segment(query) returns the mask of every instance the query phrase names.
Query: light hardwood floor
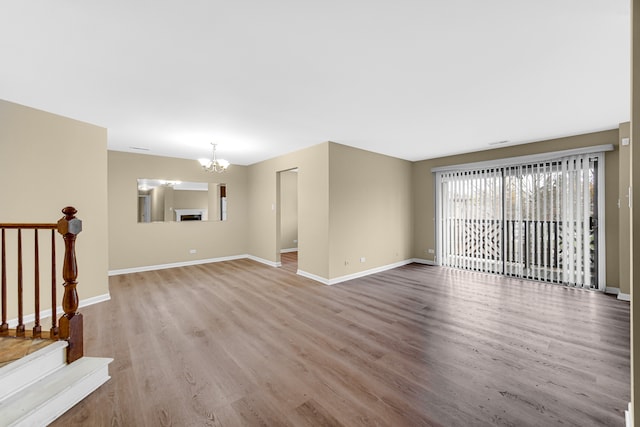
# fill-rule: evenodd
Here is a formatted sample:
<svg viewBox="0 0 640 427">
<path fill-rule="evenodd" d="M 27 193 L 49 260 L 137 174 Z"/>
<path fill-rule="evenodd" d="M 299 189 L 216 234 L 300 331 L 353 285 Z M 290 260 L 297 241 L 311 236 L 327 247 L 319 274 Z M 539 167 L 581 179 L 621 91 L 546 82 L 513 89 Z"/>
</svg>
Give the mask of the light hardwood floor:
<svg viewBox="0 0 640 427">
<path fill-rule="evenodd" d="M 0 337 L 0 367 L 5 366 L 47 346 L 55 342 L 48 339 L 33 339 L 29 337 L 24 338 L 6 337 Z"/>
<path fill-rule="evenodd" d="M 622 426 L 629 395 L 629 304 L 600 293 L 416 264 L 332 286 L 321 285 L 282 268 L 271 268 L 246 259 L 219 263 L 117 276 L 110 278 L 111 301 L 84 308 L 86 355 L 113 357 L 110 381 L 60 418 L 53 426 L 356 426 L 360 425 L 403 426 Z"/>
</svg>

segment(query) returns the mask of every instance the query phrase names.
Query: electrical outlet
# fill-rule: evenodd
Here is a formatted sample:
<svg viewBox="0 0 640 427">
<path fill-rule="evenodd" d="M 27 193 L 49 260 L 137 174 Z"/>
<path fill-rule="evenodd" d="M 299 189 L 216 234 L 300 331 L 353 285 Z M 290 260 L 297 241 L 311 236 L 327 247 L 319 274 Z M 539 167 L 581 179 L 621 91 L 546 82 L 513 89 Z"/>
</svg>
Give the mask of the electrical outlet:
<svg viewBox="0 0 640 427">
<path fill-rule="evenodd" d="M 363 263 L 367 260 L 366 259 L 365 257 L 361 257 L 360 260 L 361 263 Z"/>
<path fill-rule="evenodd" d="M 349 265 L 349 261 L 347 260 L 345 260 L 344 263 L 345 266 L 348 266 Z"/>
<path fill-rule="evenodd" d="M 434 254 L 434 249 L 430 249 L 432 248 L 428 249 L 428 253 L 430 254 Z"/>
<path fill-rule="evenodd" d="M 197 250 L 195 249 L 190 249 L 189 252 L 191 254 L 196 254 L 197 252 Z"/>
</svg>

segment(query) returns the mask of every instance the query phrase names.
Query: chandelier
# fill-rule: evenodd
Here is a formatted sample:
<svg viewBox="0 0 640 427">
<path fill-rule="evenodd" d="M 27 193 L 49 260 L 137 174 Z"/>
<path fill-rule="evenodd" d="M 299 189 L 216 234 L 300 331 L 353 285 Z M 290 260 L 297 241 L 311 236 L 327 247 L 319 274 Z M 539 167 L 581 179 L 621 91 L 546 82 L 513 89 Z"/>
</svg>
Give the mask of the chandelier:
<svg viewBox="0 0 640 427">
<path fill-rule="evenodd" d="M 212 147 L 213 145 L 212 158 L 210 159 L 202 158 L 198 160 L 202 166 L 205 171 L 210 172 L 214 172 L 221 173 L 225 171 L 229 167 L 230 163 L 226 160 L 222 159 L 217 159 L 216 154 L 216 150 L 217 144 L 211 143 Z"/>
</svg>

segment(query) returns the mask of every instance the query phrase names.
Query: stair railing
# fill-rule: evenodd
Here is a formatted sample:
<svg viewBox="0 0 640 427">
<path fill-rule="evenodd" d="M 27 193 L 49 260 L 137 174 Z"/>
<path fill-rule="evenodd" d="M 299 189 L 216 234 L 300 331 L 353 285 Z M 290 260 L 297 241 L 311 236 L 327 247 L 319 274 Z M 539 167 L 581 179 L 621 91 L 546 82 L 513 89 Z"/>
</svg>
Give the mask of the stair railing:
<svg viewBox="0 0 640 427">
<path fill-rule="evenodd" d="M 76 236 L 82 231 L 82 221 L 74 216 L 78 210 L 69 206 L 62 210 L 64 216 L 56 223 L 0 223 L 1 247 L 0 261 L 1 311 L 0 336 L 26 337 L 26 333 L 24 321 L 24 293 L 22 240 L 23 230 L 33 230 L 34 238 L 34 326 L 30 335 L 34 338 L 47 338 L 43 336 L 40 321 L 40 275 L 38 230 L 51 230 L 51 314 L 52 324 L 49 330 L 49 338 L 56 340 L 60 339 L 68 341 L 67 356 L 67 364 L 83 357 L 83 324 L 82 315 L 77 312 L 79 300 L 77 290 L 77 266 L 75 250 L 75 244 Z M 17 324 L 15 329 L 10 329 L 7 320 L 7 281 L 6 230 L 17 230 Z M 63 236 L 65 246 L 64 259 L 62 272 L 64 291 L 62 302 L 63 314 L 57 324 L 57 315 L 55 230 Z"/>
</svg>

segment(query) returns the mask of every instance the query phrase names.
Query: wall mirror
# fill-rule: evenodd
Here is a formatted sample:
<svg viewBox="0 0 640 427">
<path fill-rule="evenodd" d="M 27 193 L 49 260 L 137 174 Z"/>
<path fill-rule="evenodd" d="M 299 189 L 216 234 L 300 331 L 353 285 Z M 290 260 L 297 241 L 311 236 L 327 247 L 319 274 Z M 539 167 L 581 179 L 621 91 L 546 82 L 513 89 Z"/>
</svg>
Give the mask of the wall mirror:
<svg viewBox="0 0 640 427">
<path fill-rule="evenodd" d="M 227 188 L 225 183 L 191 182 L 149 178 L 137 178 L 138 212 L 137 218 L 139 223 L 161 222 L 208 221 L 225 221 L 227 217 Z"/>
</svg>

